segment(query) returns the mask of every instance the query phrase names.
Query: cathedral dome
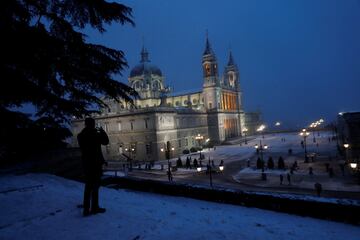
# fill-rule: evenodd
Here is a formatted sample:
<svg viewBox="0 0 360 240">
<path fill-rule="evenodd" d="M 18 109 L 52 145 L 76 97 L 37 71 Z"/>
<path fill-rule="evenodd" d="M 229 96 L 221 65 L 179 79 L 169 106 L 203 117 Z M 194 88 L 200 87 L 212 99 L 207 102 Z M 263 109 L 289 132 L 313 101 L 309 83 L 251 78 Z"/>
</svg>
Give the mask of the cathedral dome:
<svg viewBox="0 0 360 240">
<path fill-rule="evenodd" d="M 147 62 L 143 62 L 133 67 L 130 73 L 130 77 L 132 78 L 133 77 L 145 75 L 149 75 L 151 74 L 155 75 L 162 76 L 162 73 L 160 69 L 155 65 L 151 64 Z"/>
<path fill-rule="evenodd" d="M 162 77 L 162 73 L 161 71 L 156 65 L 150 64 L 150 59 L 149 61 L 148 55 L 149 55 L 146 49 L 145 50 L 144 46 L 141 52 L 141 60 L 139 64 L 132 68 L 132 69 L 130 73 L 130 78 L 138 76 L 147 75 L 152 75 L 150 74 L 156 75 Z"/>
</svg>

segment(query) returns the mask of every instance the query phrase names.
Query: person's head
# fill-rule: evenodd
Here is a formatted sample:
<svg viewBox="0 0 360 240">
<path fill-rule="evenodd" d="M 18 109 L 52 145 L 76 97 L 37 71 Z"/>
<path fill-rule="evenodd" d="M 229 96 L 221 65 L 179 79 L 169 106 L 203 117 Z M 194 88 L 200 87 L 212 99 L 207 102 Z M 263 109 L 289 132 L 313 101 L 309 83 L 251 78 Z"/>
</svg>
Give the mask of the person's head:
<svg viewBox="0 0 360 240">
<path fill-rule="evenodd" d="M 95 120 L 93 118 L 89 117 L 85 119 L 85 127 L 90 128 L 95 128 Z"/>
</svg>

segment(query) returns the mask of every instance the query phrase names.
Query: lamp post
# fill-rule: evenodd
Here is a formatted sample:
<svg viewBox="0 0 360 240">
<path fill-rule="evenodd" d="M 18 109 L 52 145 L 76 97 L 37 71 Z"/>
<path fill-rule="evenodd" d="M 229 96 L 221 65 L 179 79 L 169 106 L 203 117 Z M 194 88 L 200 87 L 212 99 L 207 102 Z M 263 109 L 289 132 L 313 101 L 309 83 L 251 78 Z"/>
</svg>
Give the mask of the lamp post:
<svg viewBox="0 0 360 240">
<path fill-rule="evenodd" d="M 356 174 L 358 179 L 358 184 L 360 184 L 360 170 L 358 160 L 356 162 L 352 162 L 351 161 L 350 166 L 353 171 L 355 171 Z"/>
<path fill-rule="evenodd" d="M 265 145 L 262 145 L 261 139 L 260 141 L 260 145 L 257 144 L 254 146 L 256 150 L 259 150 L 261 158 L 262 166 L 262 172 L 264 172 L 264 167 L 263 152 L 264 150 L 268 149 L 268 147 L 265 143 Z"/>
<path fill-rule="evenodd" d="M 308 163 L 307 148 L 306 141 L 307 137 L 311 134 L 305 130 L 307 129 L 302 129 L 302 130 L 299 135 L 303 137 L 304 139 L 304 151 L 305 159 L 305 163 Z"/>
<path fill-rule="evenodd" d="M 244 135 L 244 143 L 247 144 L 246 134 L 248 131 L 249 130 L 245 127 L 242 131 Z"/>
<path fill-rule="evenodd" d="M 200 148 L 200 159 L 202 159 L 201 150 L 202 152 L 202 146 L 200 145 L 202 140 L 203 140 L 204 136 L 200 134 L 196 134 L 198 135 L 194 138 L 198 141 L 198 144 Z"/>
<path fill-rule="evenodd" d="M 168 142 L 165 144 L 165 148 L 161 148 L 160 151 L 165 153 L 165 156 L 167 160 L 168 164 L 168 171 L 169 181 L 172 181 L 172 178 L 170 164 L 170 155 L 172 150 L 172 153 L 175 149 L 173 146 L 172 148 L 170 142 Z"/>
<path fill-rule="evenodd" d="M 314 123 L 311 123 L 309 127 L 312 128 L 313 138 L 313 142 L 316 143 L 315 132 L 315 130 L 318 124 L 313 122 Z"/>
<path fill-rule="evenodd" d="M 348 150 L 350 146 L 348 143 L 347 143 L 343 144 L 343 145 L 345 149 L 345 154 L 346 162 L 349 163 L 349 155 Z"/>
<path fill-rule="evenodd" d="M 267 127 L 266 126 L 262 124 L 262 125 L 259 126 L 257 130 L 258 133 L 259 131 L 262 135 L 263 140 L 264 138 L 263 130 Z"/>
</svg>

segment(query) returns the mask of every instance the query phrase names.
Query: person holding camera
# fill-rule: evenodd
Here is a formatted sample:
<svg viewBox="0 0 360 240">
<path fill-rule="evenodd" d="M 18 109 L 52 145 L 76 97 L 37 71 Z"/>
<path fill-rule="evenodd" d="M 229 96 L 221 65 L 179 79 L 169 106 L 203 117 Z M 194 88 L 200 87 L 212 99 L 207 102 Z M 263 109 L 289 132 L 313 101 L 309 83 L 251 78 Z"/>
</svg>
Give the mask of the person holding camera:
<svg viewBox="0 0 360 240">
<path fill-rule="evenodd" d="M 95 120 L 92 118 L 85 118 L 85 128 L 79 133 L 77 137 L 78 141 L 82 154 L 82 159 L 83 167 L 85 178 L 85 184 L 83 204 L 83 215 L 87 216 L 91 214 L 104 213 L 107 209 L 99 207 L 99 202 L 98 198 L 100 185 L 101 181 L 102 171 L 102 165 L 106 163 L 102 154 L 101 145 L 106 145 L 109 143 L 109 139 L 105 131 L 101 128 L 95 128 Z M 90 207 L 90 201 L 91 203 L 91 210 Z"/>
</svg>

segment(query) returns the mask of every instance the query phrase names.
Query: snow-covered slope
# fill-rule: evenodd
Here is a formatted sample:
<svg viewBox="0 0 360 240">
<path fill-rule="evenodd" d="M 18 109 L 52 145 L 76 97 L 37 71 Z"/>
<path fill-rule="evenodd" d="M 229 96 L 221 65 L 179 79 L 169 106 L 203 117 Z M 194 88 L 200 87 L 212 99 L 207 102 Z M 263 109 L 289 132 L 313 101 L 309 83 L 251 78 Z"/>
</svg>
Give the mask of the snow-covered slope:
<svg viewBox="0 0 360 240">
<path fill-rule="evenodd" d="M 176 197 L 171 197 L 130 191 L 101 188 L 100 197 L 100 204 L 108 209 L 105 214 L 93 215 L 89 217 L 82 217 L 81 209 L 76 206 L 82 202 L 83 184 L 47 174 L 29 174 L 20 176 L 0 176 L 0 239 L 121 239 L 243 239 L 290 239 L 360 239 L 360 228 L 350 225 L 256 209 L 208 202 Z"/>
</svg>

